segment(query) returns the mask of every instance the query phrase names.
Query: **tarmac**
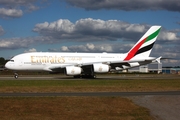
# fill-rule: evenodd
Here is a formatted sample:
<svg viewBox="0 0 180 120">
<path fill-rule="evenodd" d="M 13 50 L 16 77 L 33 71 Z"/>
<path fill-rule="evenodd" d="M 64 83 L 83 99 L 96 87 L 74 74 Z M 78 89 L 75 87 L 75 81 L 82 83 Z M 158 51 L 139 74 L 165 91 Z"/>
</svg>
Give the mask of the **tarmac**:
<svg viewBox="0 0 180 120">
<path fill-rule="evenodd" d="M 94 79 L 82 78 L 73 78 L 73 76 L 67 76 L 60 74 L 61 75 L 56 74 L 58 75 L 19 75 L 18 79 L 15 79 L 13 75 L 8 75 L 0 76 L 0 80 L 88 80 L 86 79 L 91 80 L 97 80 L 95 79 L 99 80 L 130 80 L 141 79 L 145 80 L 152 79 L 180 79 L 180 75 L 164 74 L 114 74 L 108 75 L 104 74 L 106 75 L 100 74 L 96 75 L 96 78 Z"/>
</svg>

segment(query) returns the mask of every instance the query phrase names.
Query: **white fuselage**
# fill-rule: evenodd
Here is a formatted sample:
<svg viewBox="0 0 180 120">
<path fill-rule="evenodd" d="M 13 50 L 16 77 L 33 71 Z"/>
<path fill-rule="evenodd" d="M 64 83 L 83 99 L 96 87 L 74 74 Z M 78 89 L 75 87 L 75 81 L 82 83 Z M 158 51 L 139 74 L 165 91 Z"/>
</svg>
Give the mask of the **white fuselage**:
<svg viewBox="0 0 180 120">
<path fill-rule="evenodd" d="M 51 71 L 51 70 L 47 68 L 58 66 L 59 67 L 70 66 L 74 65 L 73 66 L 84 64 L 95 63 L 104 62 L 123 61 L 123 58 L 126 56 L 123 54 L 116 54 L 98 53 L 55 53 L 41 52 L 38 52 L 34 53 L 26 53 L 18 55 L 14 57 L 6 64 L 6 68 L 8 68 L 14 70 L 42 70 Z"/>
<path fill-rule="evenodd" d="M 13 70 L 37 70 L 52 71 L 51 68 L 64 68 L 70 66 L 76 66 L 80 67 L 85 65 L 89 65 L 101 63 L 106 64 L 114 63 L 133 62 L 134 60 L 135 64 L 138 60 L 139 62 L 147 60 L 152 60 L 156 59 L 154 57 L 142 58 L 135 58 L 130 61 L 124 61 L 125 56 L 127 56 L 127 54 L 123 54 L 99 53 L 58 53 L 40 52 L 36 52 L 34 53 L 26 53 L 20 54 L 12 58 L 10 61 L 5 64 L 6 68 Z M 138 66 L 140 65 L 135 65 Z"/>
</svg>

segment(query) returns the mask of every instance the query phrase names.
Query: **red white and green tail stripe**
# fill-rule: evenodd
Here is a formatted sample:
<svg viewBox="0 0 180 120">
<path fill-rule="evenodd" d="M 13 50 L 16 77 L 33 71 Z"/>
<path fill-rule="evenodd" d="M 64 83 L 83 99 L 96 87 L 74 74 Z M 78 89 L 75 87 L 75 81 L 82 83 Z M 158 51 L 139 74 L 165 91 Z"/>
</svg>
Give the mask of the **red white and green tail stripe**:
<svg viewBox="0 0 180 120">
<path fill-rule="evenodd" d="M 134 57 L 137 56 L 144 57 L 148 57 L 150 53 L 155 42 L 161 28 L 161 26 L 152 26 L 143 36 L 132 48 L 127 54 L 127 55 L 124 60 L 126 61 L 130 60 Z"/>
</svg>

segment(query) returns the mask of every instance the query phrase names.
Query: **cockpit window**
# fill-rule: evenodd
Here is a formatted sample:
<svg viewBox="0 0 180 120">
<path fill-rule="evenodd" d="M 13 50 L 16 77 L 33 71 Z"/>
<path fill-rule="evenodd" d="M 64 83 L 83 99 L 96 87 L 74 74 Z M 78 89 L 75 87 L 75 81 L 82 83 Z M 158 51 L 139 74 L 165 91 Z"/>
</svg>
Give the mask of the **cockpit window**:
<svg viewBox="0 0 180 120">
<path fill-rule="evenodd" d="M 9 60 L 12 62 L 14 62 L 14 60 Z"/>
</svg>

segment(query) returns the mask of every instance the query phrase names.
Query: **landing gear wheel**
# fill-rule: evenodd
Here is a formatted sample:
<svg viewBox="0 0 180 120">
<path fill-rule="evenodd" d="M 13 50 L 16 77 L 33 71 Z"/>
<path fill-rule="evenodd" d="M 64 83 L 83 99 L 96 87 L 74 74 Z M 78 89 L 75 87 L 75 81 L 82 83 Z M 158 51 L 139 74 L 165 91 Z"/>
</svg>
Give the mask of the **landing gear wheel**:
<svg viewBox="0 0 180 120">
<path fill-rule="evenodd" d="M 91 75 L 93 76 L 91 77 L 95 79 L 96 77 L 96 75 Z"/>
<path fill-rule="evenodd" d="M 18 79 L 18 74 L 16 73 L 14 73 L 14 78 L 17 79 Z"/>
</svg>

